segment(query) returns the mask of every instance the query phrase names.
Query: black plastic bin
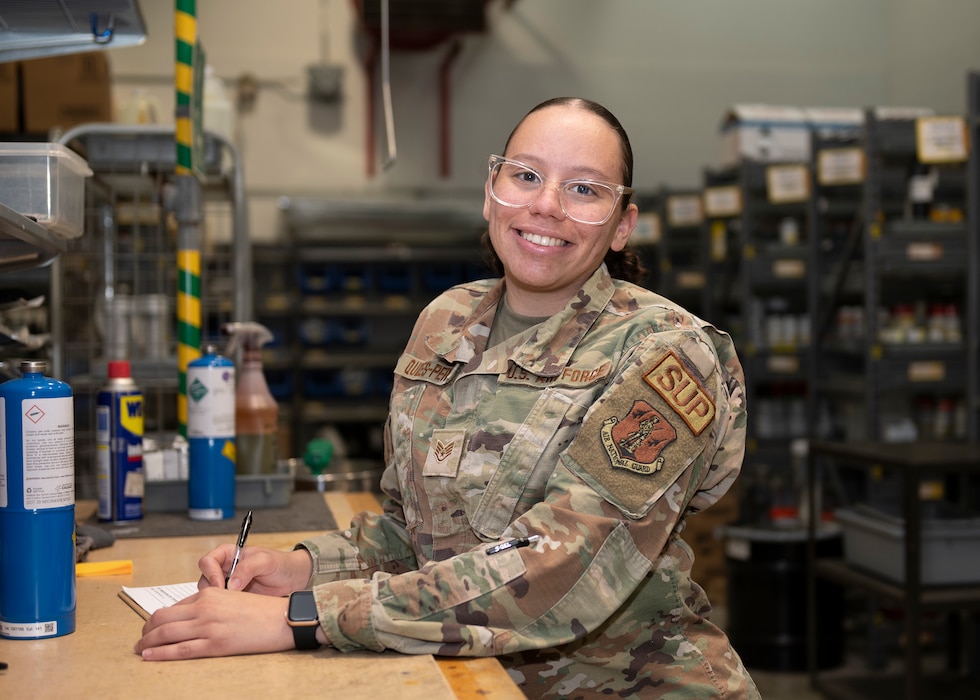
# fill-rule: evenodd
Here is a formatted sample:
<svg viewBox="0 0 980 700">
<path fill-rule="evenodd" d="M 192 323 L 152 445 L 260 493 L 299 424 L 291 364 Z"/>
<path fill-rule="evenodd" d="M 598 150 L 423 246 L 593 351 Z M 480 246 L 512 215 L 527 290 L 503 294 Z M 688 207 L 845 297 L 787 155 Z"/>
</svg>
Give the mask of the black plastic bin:
<svg viewBox="0 0 980 700">
<path fill-rule="evenodd" d="M 786 672 L 807 671 L 807 531 L 803 529 L 784 529 L 738 526 L 724 528 L 728 592 L 728 619 L 727 632 L 734 647 L 748 668 Z M 818 577 L 816 591 L 819 615 L 817 622 L 817 666 L 822 670 L 842 665 L 844 643 L 843 618 L 844 594 L 840 586 Z M 817 557 L 842 557 L 843 545 L 839 528 L 821 528 L 817 540 Z"/>
</svg>

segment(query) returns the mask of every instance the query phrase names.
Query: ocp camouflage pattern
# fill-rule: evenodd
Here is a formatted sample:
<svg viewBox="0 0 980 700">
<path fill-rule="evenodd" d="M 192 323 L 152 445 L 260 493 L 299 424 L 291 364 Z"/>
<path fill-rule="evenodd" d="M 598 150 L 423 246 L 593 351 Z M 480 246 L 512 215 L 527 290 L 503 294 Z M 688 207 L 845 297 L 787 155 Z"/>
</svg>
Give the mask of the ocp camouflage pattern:
<svg viewBox="0 0 980 700">
<path fill-rule="evenodd" d="M 322 625 L 332 643 L 341 650 L 370 649 L 453 656 L 497 656 L 529 698 L 757 698 L 759 692 L 724 633 L 704 616 L 712 609 L 702 588 L 690 579 L 693 553 L 680 536 L 686 518 L 716 502 L 733 485 L 743 458 L 746 426 L 742 370 L 730 338 L 658 294 L 610 277 L 602 265 L 561 313 L 487 350 L 487 340 L 504 287 L 497 279 L 460 285 L 442 294 L 424 310 L 397 365 L 385 437 L 384 514 L 359 514 L 347 530 L 305 541 L 314 561 L 313 587 Z M 493 542 L 537 534 L 534 545 L 487 554 Z"/>
</svg>

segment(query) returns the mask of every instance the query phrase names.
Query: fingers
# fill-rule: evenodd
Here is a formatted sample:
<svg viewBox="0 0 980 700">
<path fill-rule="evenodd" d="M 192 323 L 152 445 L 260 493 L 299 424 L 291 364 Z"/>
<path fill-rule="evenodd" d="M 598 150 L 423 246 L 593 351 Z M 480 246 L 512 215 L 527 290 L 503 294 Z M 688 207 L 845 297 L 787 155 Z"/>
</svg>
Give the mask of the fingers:
<svg viewBox="0 0 980 700">
<path fill-rule="evenodd" d="M 141 639 L 134 646 L 134 651 L 146 660 L 161 661 L 277 651 L 292 648 L 292 634 L 283 617 L 288 603 L 285 598 L 247 594 L 210 587 L 176 604 L 156 612 L 144 625 Z"/>
<path fill-rule="evenodd" d="M 224 588 L 225 571 L 230 569 L 236 547 L 227 544 L 216 547 L 201 557 L 198 563 L 199 570 L 203 573 L 198 585 L 199 590 L 208 587 Z"/>
</svg>

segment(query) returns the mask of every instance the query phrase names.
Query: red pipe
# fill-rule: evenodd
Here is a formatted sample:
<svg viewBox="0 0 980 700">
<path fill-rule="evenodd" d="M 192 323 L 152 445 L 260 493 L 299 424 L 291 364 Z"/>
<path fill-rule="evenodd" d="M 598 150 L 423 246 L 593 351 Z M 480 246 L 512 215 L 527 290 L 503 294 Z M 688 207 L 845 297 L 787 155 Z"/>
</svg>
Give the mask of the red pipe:
<svg viewBox="0 0 980 700">
<path fill-rule="evenodd" d="M 369 50 L 365 59 L 365 64 L 367 76 L 366 155 L 366 173 L 369 179 L 375 176 L 375 120 L 377 84 L 376 73 L 376 67 L 378 52 L 378 45 L 376 41 L 371 41 Z"/>
<path fill-rule="evenodd" d="M 457 39 L 452 42 L 447 54 L 441 63 L 439 71 L 440 111 L 440 156 L 441 176 L 446 179 L 450 174 L 450 68 L 460 53 L 461 42 Z"/>
</svg>

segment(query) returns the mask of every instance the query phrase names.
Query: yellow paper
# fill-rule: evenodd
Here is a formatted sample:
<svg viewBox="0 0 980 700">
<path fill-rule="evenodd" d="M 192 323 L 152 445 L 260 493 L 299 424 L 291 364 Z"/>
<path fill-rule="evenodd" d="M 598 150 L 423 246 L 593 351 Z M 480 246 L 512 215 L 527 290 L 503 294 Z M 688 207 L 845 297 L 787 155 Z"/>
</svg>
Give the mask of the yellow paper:
<svg viewBox="0 0 980 700">
<path fill-rule="evenodd" d="M 76 576 L 95 576 L 118 575 L 131 574 L 133 570 L 133 565 L 132 560 L 113 560 L 115 561 L 93 562 L 84 562 L 76 563 Z"/>
</svg>

